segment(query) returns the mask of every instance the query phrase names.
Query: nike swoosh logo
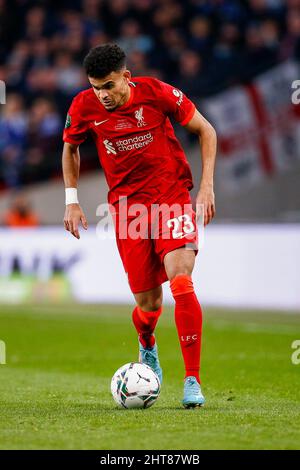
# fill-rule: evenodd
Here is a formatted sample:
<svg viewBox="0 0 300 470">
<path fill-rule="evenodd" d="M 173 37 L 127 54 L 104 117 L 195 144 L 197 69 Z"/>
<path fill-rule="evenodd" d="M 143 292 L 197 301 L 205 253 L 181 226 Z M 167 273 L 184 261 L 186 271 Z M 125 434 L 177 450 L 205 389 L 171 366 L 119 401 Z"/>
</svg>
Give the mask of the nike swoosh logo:
<svg viewBox="0 0 300 470">
<path fill-rule="evenodd" d="M 95 121 L 94 123 L 96 127 L 97 126 L 104 123 L 108 121 L 110 119 L 108 119 L 98 122 Z"/>
</svg>

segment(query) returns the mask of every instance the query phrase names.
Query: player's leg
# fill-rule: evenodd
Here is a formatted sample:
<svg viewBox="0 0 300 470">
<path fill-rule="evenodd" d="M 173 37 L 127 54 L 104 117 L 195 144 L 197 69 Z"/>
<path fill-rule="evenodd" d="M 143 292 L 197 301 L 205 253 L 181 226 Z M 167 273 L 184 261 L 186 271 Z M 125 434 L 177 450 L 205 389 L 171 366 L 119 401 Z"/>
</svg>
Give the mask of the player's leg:
<svg viewBox="0 0 300 470">
<path fill-rule="evenodd" d="M 188 407 L 193 406 L 202 405 L 205 401 L 200 388 L 200 362 L 202 327 L 202 312 L 201 307 L 195 293 L 191 276 L 194 267 L 195 259 L 195 251 L 182 247 L 169 252 L 165 255 L 164 260 L 165 269 L 169 279 L 171 289 L 175 302 L 175 320 L 185 366 L 185 378 L 184 397 L 183 404 Z"/>
<path fill-rule="evenodd" d="M 155 252 L 152 240 L 149 236 L 129 237 L 125 238 L 119 236 L 119 228 L 118 218 L 115 216 L 116 235 L 116 239 L 119 251 L 127 276 L 130 288 L 136 300 L 137 304 L 133 311 L 132 316 L 133 322 L 139 336 L 139 353 L 140 361 L 147 364 L 154 369 L 161 380 L 162 373 L 158 358 L 157 347 L 154 335 L 154 330 L 162 310 L 162 291 L 161 284 L 168 278 L 162 268 L 161 259 Z M 148 212 L 144 214 L 146 221 L 145 225 L 148 231 Z M 121 225 L 129 223 L 133 219 L 121 221 Z M 138 221 L 142 225 L 143 219 Z"/>
<path fill-rule="evenodd" d="M 133 322 L 139 337 L 139 361 L 148 364 L 157 374 L 162 383 L 162 370 L 159 362 L 157 345 L 155 340 L 154 331 L 160 315 L 162 311 L 162 286 L 157 287 L 147 291 L 134 294 L 137 304 L 132 315 Z"/>
<path fill-rule="evenodd" d="M 162 310 L 162 287 L 159 286 L 148 291 L 134 294 L 137 305 L 134 310 L 132 316 L 134 324 L 138 333 L 140 342 L 144 348 L 152 348 L 155 343 L 154 331 L 158 320 Z"/>
</svg>

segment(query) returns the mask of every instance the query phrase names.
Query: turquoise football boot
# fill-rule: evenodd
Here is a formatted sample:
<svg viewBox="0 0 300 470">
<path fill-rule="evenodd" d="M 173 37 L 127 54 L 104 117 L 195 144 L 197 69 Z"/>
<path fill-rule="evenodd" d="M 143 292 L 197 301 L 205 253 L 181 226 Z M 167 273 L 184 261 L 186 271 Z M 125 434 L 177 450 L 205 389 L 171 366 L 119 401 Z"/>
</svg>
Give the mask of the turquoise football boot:
<svg viewBox="0 0 300 470">
<path fill-rule="evenodd" d="M 162 377 L 163 379 L 162 369 L 159 362 L 157 345 L 155 344 L 153 348 L 144 348 L 140 342 L 139 343 L 139 362 L 143 363 L 147 365 L 152 368 L 153 371 L 158 375 L 160 382 L 161 385 L 162 383 Z"/>
<path fill-rule="evenodd" d="M 205 403 L 205 399 L 201 391 L 201 389 L 200 384 L 199 384 L 194 376 L 187 376 L 184 382 L 184 397 L 182 403 L 183 404 L 185 408 L 191 408 L 198 407 L 202 406 Z"/>
</svg>

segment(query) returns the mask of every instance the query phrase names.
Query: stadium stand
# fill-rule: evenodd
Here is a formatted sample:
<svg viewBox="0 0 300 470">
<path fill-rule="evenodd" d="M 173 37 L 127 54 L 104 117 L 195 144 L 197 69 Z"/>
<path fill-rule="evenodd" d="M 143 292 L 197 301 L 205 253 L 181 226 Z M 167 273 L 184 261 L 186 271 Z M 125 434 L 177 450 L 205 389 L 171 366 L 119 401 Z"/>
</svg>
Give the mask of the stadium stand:
<svg viewBox="0 0 300 470">
<path fill-rule="evenodd" d="M 300 59 L 300 0 L 251 0 L 247 1 L 229 0 L 210 1 L 206 0 L 188 0 L 184 2 L 177 0 L 63 0 L 58 4 L 50 1 L 10 0 L 0 0 L 0 78 L 7 84 L 7 105 L 2 107 L 0 122 L 0 188 L 19 188 L 26 184 L 57 177 L 60 171 L 61 147 L 61 133 L 66 111 L 73 96 L 79 91 L 87 87 L 87 82 L 81 67 L 82 59 L 89 49 L 97 44 L 109 41 L 116 41 L 127 51 L 129 68 L 137 75 L 153 75 L 181 88 L 194 100 L 211 96 L 230 86 L 251 81 L 256 76 L 288 58 Z M 99 163 L 88 142 L 82 170 L 95 168 Z"/>
</svg>

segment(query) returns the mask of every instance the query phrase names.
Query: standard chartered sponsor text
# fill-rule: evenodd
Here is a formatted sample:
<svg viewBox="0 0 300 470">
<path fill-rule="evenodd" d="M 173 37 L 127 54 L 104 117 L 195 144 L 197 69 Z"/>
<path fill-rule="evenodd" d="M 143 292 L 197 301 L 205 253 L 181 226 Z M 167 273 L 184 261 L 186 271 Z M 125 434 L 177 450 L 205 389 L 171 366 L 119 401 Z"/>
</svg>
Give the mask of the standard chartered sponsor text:
<svg viewBox="0 0 300 470">
<path fill-rule="evenodd" d="M 136 137 L 126 139 L 122 139 L 117 141 L 116 142 L 117 149 L 120 151 L 129 151 L 135 149 L 139 149 L 150 144 L 153 140 L 153 137 L 150 131 L 147 134 L 135 136 Z"/>
</svg>

